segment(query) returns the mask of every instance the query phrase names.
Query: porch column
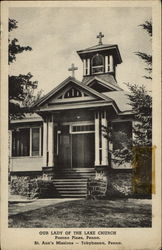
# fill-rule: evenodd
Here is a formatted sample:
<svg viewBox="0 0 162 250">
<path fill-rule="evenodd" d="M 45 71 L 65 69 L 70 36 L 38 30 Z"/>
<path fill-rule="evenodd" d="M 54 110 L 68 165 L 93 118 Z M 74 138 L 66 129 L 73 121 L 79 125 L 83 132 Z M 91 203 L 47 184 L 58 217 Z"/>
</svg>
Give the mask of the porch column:
<svg viewBox="0 0 162 250">
<path fill-rule="evenodd" d="M 98 165 L 100 165 L 100 161 L 99 150 L 99 135 L 100 137 L 99 128 L 100 130 L 99 121 L 99 112 L 96 112 L 95 115 L 95 163 L 96 167 Z"/>
<path fill-rule="evenodd" d="M 53 167 L 54 165 L 54 141 L 53 142 L 54 134 L 54 126 L 53 119 L 53 115 L 52 113 L 48 123 L 48 165 L 49 167 Z"/>
<path fill-rule="evenodd" d="M 47 121 L 46 118 L 43 122 L 43 166 L 47 166 Z"/>
<path fill-rule="evenodd" d="M 105 133 L 103 129 L 103 126 L 107 128 L 107 122 L 106 115 L 106 111 L 102 111 L 101 116 L 101 128 L 102 144 L 102 165 L 108 165 L 108 139 L 104 137 Z"/>
</svg>

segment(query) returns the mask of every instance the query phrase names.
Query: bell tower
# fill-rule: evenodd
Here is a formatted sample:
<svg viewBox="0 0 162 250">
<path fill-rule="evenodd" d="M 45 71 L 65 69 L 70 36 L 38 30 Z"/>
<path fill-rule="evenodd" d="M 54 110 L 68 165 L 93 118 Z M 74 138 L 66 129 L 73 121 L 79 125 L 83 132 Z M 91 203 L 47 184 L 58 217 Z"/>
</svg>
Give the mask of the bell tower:
<svg viewBox="0 0 162 250">
<path fill-rule="evenodd" d="M 111 75 L 113 79 L 113 82 L 116 82 L 116 68 L 118 64 L 122 63 L 122 59 L 117 45 L 115 44 L 103 44 L 102 40 L 104 36 L 100 31 L 98 35 L 97 34 L 98 43 L 97 45 L 78 51 L 77 52 L 81 59 L 83 63 L 83 83 L 87 79 L 94 77 L 102 78 L 107 79 L 111 77 L 107 77 Z"/>
</svg>

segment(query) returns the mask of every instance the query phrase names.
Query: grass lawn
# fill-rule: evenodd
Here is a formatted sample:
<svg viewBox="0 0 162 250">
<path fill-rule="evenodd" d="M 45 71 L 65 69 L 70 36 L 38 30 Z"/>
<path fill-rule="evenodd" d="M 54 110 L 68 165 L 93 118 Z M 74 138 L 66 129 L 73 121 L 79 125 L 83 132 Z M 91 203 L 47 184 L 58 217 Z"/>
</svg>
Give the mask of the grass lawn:
<svg viewBox="0 0 162 250">
<path fill-rule="evenodd" d="M 151 208 L 151 200 L 140 200 L 130 199 L 126 200 L 122 199 L 114 200 L 84 200 L 80 200 L 68 201 L 44 207 L 15 215 L 9 215 L 9 227 L 20 228 L 38 228 L 42 227 L 53 228 L 70 228 L 74 227 L 78 228 L 82 227 L 85 228 L 118 227 L 151 227 L 151 221 L 152 217 Z"/>
</svg>

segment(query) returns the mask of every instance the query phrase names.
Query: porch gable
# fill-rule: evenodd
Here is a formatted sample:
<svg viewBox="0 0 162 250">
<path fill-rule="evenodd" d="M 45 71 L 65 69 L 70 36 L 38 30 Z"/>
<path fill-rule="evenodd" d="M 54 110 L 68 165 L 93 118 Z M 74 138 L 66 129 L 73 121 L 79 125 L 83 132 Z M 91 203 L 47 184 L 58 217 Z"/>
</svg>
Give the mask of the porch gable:
<svg viewBox="0 0 162 250">
<path fill-rule="evenodd" d="M 50 92 L 39 100 L 33 107 L 34 109 L 41 108 L 47 107 L 47 106 L 52 104 L 67 103 L 81 102 L 86 101 L 84 102 L 91 101 L 103 101 L 109 103 L 113 102 L 114 101 L 110 98 L 101 93 L 100 93 L 93 89 L 88 86 L 85 85 L 75 79 L 76 78 L 69 77 L 67 79 L 60 84 Z"/>
</svg>

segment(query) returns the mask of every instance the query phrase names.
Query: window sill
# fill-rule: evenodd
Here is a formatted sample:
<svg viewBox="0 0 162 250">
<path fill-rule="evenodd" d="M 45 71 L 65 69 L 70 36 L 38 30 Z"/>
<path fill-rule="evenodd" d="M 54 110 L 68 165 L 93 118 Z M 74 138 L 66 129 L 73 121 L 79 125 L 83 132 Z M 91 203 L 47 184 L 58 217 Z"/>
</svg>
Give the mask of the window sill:
<svg viewBox="0 0 162 250">
<path fill-rule="evenodd" d="M 99 71 L 101 72 L 92 72 L 92 75 L 100 74 L 104 74 L 106 72 Z"/>
<path fill-rule="evenodd" d="M 42 158 L 44 156 L 11 156 L 10 159 L 19 159 L 17 158 L 21 159 L 26 158 L 24 159 L 29 158 Z"/>
</svg>

